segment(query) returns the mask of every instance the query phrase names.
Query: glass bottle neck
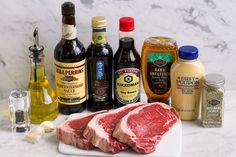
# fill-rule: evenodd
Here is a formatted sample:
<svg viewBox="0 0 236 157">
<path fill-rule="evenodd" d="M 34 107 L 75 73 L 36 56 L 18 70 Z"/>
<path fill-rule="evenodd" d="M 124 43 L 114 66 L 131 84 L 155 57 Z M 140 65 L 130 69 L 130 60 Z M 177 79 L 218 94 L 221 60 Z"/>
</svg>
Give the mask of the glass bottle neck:
<svg viewBox="0 0 236 157">
<path fill-rule="evenodd" d="M 70 40 L 76 39 L 76 33 L 77 35 L 76 26 L 75 17 L 76 16 L 72 15 L 65 16 L 65 14 L 62 18 L 62 39 L 69 40 Z"/>
<path fill-rule="evenodd" d="M 106 44 L 107 40 L 106 32 L 106 28 L 93 28 L 92 39 L 95 45 L 96 44 Z"/>
<path fill-rule="evenodd" d="M 44 55 L 42 54 L 41 54 L 37 57 L 32 56 L 34 55 L 30 55 L 31 67 L 30 81 L 34 82 L 38 82 L 43 81 L 46 76 L 45 73 L 44 59 Z"/>
<path fill-rule="evenodd" d="M 130 48 L 134 47 L 134 33 L 133 31 L 129 32 L 126 32 L 120 31 L 119 36 L 119 47 L 122 48 Z"/>
</svg>

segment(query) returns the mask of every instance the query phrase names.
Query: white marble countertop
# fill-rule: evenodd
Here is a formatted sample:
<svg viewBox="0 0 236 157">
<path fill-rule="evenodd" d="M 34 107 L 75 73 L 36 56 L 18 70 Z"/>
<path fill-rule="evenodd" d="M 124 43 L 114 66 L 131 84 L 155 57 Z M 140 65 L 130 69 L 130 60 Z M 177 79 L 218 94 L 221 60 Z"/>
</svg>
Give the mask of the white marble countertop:
<svg viewBox="0 0 236 157">
<path fill-rule="evenodd" d="M 236 95 L 236 91 L 226 91 L 225 112 L 225 120 L 223 128 L 204 128 L 200 126 L 198 121 L 192 122 L 183 122 L 183 135 L 182 152 L 181 157 L 236 157 L 236 121 L 235 123 L 236 115 L 236 101 L 235 97 Z M 6 100 L 2 100 L 0 103 L 0 156 L 5 157 L 55 157 L 68 156 L 59 153 L 57 149 L 58 142 L 55 135 L 55 132 L 47 134 L 39 143 L 35 144 L 31 144 L 23 140 L 23 134 L 18 133 L 18 134 L 11 133 L 9 117 L 8 108 L 8 104 Z M 61 122 L 65 120 L 68 116 L 60 115 L 54 122 L 56 126 Z"/>
</svg>

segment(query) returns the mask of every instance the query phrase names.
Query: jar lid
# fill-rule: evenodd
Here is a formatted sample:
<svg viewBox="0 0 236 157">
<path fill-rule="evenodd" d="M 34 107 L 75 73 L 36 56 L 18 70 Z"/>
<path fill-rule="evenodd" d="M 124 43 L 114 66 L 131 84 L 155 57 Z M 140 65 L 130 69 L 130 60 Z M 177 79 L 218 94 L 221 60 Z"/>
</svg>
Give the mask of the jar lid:
<svg viewBox="0 0 236 157">
<path fill-rule="evenodd" d="M 186 60 L 193 60 L 198 58 L 198 50 L 197 48 L 193 46 L 187 45 L 188 46 L 184 46 L 180 47 L 178 52 L 179 58 Z"/>
<path fill-rule="evenodd" d="M 95 28 L 106 28 L 107 23 L 107 19 L 105 17 L 101 16 L 96 16 L 92 18 L 92 27 Z"/>
<path fill-rule="evenodd" d="M 223 76 L 219 74 L 213 73 L 209 73 L 211 74 L 207 74 L 205 77 L 205 83 L 206 85 L 215 86 L 223 86 L 225 84 L 225 80 L 224 76 Z"/>
</svg>

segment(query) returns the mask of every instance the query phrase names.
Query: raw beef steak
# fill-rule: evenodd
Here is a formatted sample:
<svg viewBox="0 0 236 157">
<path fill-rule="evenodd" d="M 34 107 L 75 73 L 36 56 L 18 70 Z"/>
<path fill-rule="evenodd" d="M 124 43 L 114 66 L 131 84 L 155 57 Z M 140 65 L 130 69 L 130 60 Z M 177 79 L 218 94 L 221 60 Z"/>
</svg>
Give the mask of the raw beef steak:
<svg viewBox="0 0 236 157">
<path fill-rule="evenodd" d="M 116 125 L 120 120 L 123 117 L 129 112 L 134 109 L 140 106 L 144 105 L 144 103 L 137 103 L 133 104 L 130 104 L 120 108 L 114 110 L 110 110 L 109 112 L 97 115 L 89 122 L 86 129 L 85 129 L 83 134 L 86 139 L 90 142 L 96 147 L 100 148 L 102 151 L 115 154 L 123 150 L 125 150 L 129 147 L 127 145 L 120 142 L 116 139 L 112 137 L 112 134 L 114 129 Z"/>
<path fill-rule="evenodd" d="M 63 124 L 58 127 L 57 128 L 56 130 L 57 138 L 64 143 L 70 145 L 72 145 L 78 148 L 88 150 L 94 149 L 94 146 L 88 141 L 83 137 L 83 132 L 87 126 L 88 122 L 96 115 L 102 113 L 107 112 L 107 110 L 103 110 L 105 111 L 101 111 L 90 114 L 89 115 L 78 118 L 75 118 L 68 120 Z"/>
<path fill-rule="evenodd" d="M 179 120 L 179 116 L 175 109 L 165 104 L 161 103 L 153 103 L 143 106 L 139 107 L 135 109 L 130 112 L 120 120 L 120 121 L 116 126 L 114 131 L 113 132 L 113 137 L 117 138 L 119 141 L 124 143 L 128 145 L 137 152 L 146 154 L 155 151 L 156 147 L 156 146 L 160 141 L 165 133 Z"/>
</svg>

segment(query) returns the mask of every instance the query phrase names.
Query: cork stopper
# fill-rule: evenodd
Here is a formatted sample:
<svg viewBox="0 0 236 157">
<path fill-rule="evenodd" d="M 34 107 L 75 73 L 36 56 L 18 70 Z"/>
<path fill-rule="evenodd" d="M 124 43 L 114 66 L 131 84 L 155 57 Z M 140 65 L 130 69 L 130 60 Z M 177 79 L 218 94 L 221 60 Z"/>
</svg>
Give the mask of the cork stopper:
<svg viewBox="0 0 236 157">
<path fill-rule="evenodd" d="M 101 16 L 96 16 L 92 18 L 92 27 L 95 28 L 99 29 L 100 28 L 106 28 L 107 23 L 107 19 L 105 17 Z"/>
</svg>

